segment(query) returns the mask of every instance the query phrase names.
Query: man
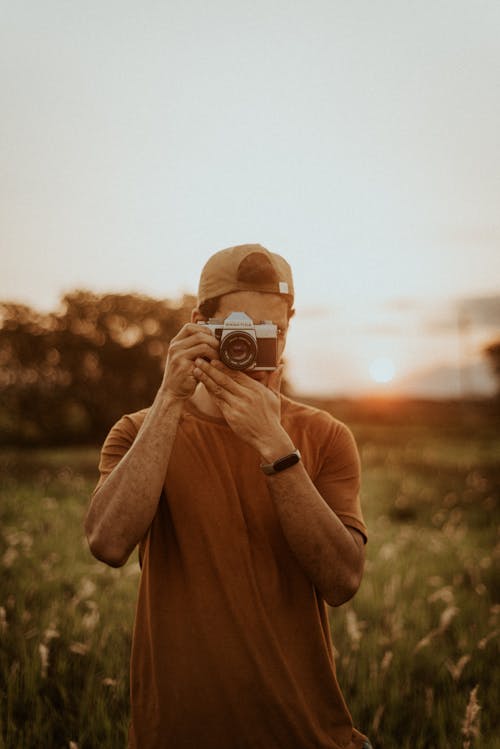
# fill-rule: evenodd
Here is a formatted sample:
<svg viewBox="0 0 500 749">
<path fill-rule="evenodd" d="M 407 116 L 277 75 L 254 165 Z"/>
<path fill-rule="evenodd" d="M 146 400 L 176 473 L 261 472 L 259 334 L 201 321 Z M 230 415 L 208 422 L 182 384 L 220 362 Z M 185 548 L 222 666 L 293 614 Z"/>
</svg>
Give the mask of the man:
<svg viewBox="0 0 500 749">
<path fill-rule="evenodd" d="M 223 320 L 235 311 L 245 313 L 256 325 L 269 320 L 277 326 L 278 362 L 284 351 L 289 320 L 293 313 L 293 280 L 288 262 L 260 245 L 243 245 L 220 251 L 210 258 L 201 273 L 197 308 L 170 345 L 162 383 L 151 408 L 123 417 L 111 430 L 102 449 L 99 480 L 86 519 L 86 532 L 93 555 L 112 566 L 123 565 L 138 543 L 142 570 L 131 656 L 131 749 L 352 749 L 370 746 L 366 738 L 355 729 L 336 680 L 326 605 L 340 605 L 354 595 L 362 577 L 366 533 L 359 502 L 359 459 L 352 435 L 345 426 L 326 413 L 295 402 L 279 394 L 281 368 L 237 371 L 221 363 L 219 342 L 209 326 L 197 324 L 215 316 Z"/>
</svg>

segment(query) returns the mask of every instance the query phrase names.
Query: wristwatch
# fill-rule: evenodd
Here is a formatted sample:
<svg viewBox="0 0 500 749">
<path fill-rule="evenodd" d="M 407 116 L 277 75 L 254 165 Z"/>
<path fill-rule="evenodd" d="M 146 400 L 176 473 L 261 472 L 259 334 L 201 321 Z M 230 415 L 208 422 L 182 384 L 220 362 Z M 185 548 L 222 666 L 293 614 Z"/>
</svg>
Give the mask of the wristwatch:
<svg viewBox="0 0 500 749">
<path fill-rule="evenodd" d="M 298 463 L 301 459 L 300 451 L 297 449 L 288 455 L 287 455 L 277 459 L 272 463 L 268 464 L 261 464 L 260 467 L 266 475 L 272 475 L 282 471 Z"/>
</svg>

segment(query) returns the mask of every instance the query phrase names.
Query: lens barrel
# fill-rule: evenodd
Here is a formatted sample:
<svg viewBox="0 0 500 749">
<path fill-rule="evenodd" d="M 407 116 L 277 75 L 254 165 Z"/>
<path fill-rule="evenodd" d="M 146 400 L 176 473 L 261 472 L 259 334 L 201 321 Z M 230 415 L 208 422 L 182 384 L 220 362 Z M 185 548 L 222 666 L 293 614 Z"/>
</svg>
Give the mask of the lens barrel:
<svg viewBox="0 0 500 749">
<path fill-rule="evenodd" d="M 255 338 L 250 334 L 244 331 L 238 330 L 227 333 L 221 341 L 220 348 L 220 357 L 222 362 L 231 369 L 238 370 L 245 370 L 251 367 L 255 362 L 257 355 L 257 346 Z"/>
</svg>

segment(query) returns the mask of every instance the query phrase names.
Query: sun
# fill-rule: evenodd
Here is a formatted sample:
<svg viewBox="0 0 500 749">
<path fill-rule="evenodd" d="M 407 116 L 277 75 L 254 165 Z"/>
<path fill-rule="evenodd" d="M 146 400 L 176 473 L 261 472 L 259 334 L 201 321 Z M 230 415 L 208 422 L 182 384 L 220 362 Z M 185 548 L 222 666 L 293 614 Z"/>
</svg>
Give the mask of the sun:
<svg viewBox="0 0 500 749">
<path fill-rule="evenodd" d="M 378 383 L 386 383 L 392 381 L 395 375 L 395 367 L 393 361 L 387 357 L 378 357 L 372 361 L 369 366 L 369 371 L 372 379 Z"/>
</svg>

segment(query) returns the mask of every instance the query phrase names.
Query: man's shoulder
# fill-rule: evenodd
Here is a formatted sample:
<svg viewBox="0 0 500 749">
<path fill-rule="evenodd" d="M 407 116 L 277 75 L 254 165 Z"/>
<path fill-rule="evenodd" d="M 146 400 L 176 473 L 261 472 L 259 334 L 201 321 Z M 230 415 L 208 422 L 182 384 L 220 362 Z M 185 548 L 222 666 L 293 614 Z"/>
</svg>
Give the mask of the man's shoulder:
<svg viewBox="0 0 500 749">
<path fill-rule="evenodd" d="M 336 432 L 349 431 L 347 425 L 336 417 L 330 412 L 317 406 L 293 399 L 287 396 L 281 395 L 282 403 L 282 412 L 285 419 L 291 422 L 301 424 L 305 430 L 310 426 L 316 430 L 321 428 L 327 431 Z"/>
<path fill-rule="evenodd" d="M 335 425 L 345 426 L 345 424 L 335 417 L 331 412 L 310 403 L 305 403 L 285 395 L 281 395 L 282 411 L 289 419 L 303 419 L 314 422 L 315 424 L 322 423 L 326 426 L 337 426 Z"/>
<path fill-rule="evenodd" d="M 145 408 L 138 411 L 122 415 L 115 423 L 110 431 L 116 433 L 126 433 L 134 437 L 137 433 L 142 425 L 149 411 L 149 408 Z"/>
</svg>

